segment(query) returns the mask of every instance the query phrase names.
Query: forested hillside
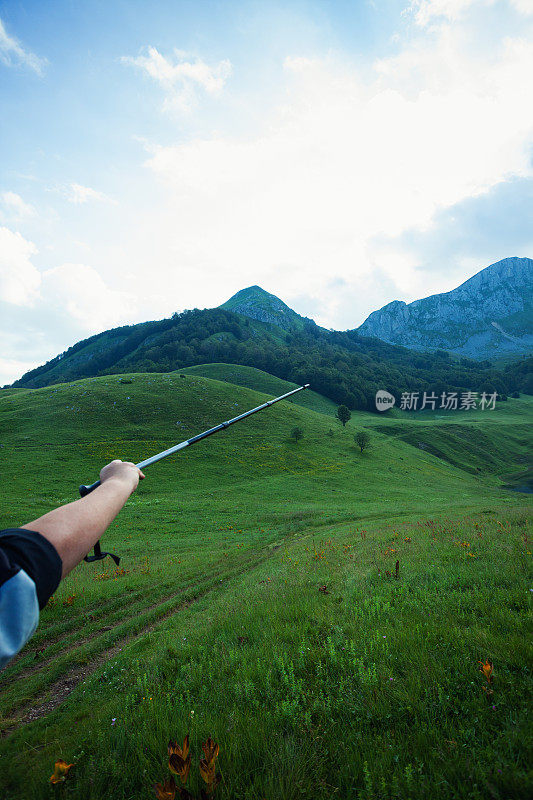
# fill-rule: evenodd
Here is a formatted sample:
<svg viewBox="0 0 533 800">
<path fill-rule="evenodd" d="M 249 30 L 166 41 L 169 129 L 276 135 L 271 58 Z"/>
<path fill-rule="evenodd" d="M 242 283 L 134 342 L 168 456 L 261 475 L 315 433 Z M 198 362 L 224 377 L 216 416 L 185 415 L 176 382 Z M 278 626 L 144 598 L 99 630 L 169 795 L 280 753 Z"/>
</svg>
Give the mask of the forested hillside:
<svg viewBox="0 0 533 800">
<path fill-rule="evenodd" d="M 118 328 L 96 335 L 78 343 L 43 366 L 27 373 L 13 386 L 34 388 L 91 376 L 114 373 L 170 371 L 204 363 L 226 363 L 253 366 L 286 380 L 311 383 L 313 389 L 337 403 L 344 403 L 352 408 L 374 410 L 375 391 L 385 389 L 397 396 L 404 391 L 494 391 L 502 395 L 531 386 L 532 358 L 504 371 L 495 368 L 488 362 L 476 362 L 468 359 L 454 360 L 445 351 L 419 353 L 369 337 L 362 336 L 356 331 L 337 332 L 324 330 L 310 320 L 305 320 L 302 330 L 285 330 L 275 325 L 255 320 L 225 309 L 214 309 L 185 311 L 165 320 Z"/>
</svg>

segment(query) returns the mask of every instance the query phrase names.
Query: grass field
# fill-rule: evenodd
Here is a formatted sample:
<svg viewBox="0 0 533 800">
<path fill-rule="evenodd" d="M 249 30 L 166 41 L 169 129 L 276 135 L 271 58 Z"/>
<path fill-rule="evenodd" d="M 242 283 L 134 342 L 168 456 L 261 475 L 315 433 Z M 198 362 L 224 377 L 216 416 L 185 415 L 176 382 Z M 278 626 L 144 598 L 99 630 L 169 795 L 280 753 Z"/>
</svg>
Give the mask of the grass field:
<svg viewBox="0 0 533 800">
<path fill-rule="evenodd" d="M 200 365 L 184 368 L 181 373 L 204 377 L 243 387 L 249 388 L 272 395 L 277 396 L 297 388 L 297 384 L 283 380 L 256 368 L 240 365 L 217 363 Z M 294 396 L 291 401 L 297 405 L 319 412 L 335 416 L 336 406 L 333 401 L 315 392 L 310 389 Z"/>
<path fill-rule="evenodd" d="M 78 566 L 42 613 L 38 632 L 14 662 L 0 674 L 0 797 L 6 800 L 59 796 L 82 800 L 139 800 L 156 796 L 152 785 L 169 777 L 167 743 L 190 732 L 193 766 L 187 786 L 194 796 L 199 793 L 198 758 L 209 734 L 220 745 L 218 797 L 263 800 L 347 798 L 425 800 L 529 798 L 533 795 L 531 709 L 531 497 L 501 488 L 528 467 L 533 398 L 511 400 L 492 411 L 391 417 L 357 413 L 343 430 L 326 400 L 308 395 L 309 407 L 286 401 L 147 470 L 147 477 L 105 536 L 104 545 L 123 557 L 118 571 L 110 560 Z M 75 499 L 78 484 L 95 481 L 99 468 L 114 457 L 136 461 L 237 414 L 292 386 L 258 371 L 209 364 L 180 373 L 99 377 L 42 389 L 0 393 L 1 528 L 26 523 L 59 504 Z M 54 789 L 48 781 L 58 757 L 74 764 L 67 781 Z M 361 455 L 352 438 L 362 427 L 371 434 L 372 448 Z M 490 682 L 479 668 L 488 659 L 495 666 Z M 305 430 L 297 445 L 288 435 L 296 424 Z"/>
</svg>

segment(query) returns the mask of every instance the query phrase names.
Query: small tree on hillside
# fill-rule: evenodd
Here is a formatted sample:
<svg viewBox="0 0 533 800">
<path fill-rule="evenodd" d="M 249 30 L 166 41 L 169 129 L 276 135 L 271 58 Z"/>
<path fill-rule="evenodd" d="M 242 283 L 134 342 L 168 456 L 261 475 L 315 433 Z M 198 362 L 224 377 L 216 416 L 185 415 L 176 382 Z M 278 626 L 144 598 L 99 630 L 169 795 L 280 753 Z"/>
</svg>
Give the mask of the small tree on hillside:
<svg viewBox="0 0 533 800">
<path fill-rule="evenodd" d="M 370 437 L 368 433 L 364 431 L 359 431 L 354 437 L 356 443 L 359 448 L 361 453 L 366 449 L 368 449 L 370 445 Z"/>
<path fill-rule="evenodd" d="M 299 427 L 294 427 L 291 432 L 291 437 L 295 440 L 296 444 L 300 439 L 302 439 L 304 434 L 303 430 Z"/>
<path fill-rule="evenodd" d="M 341 422 L 344 427 L 351 418 L 351 413 L 346 405 L 340 405 L 337 410 L 336 414 L 336 418 Z"/>
</svg>

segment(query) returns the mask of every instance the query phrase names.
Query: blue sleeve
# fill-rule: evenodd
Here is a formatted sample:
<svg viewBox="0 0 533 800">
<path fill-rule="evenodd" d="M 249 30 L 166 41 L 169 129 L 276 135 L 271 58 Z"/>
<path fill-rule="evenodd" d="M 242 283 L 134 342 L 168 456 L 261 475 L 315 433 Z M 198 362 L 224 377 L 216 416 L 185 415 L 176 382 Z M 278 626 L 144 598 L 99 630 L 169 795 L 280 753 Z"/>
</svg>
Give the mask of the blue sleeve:
<svg viewBox="0 0 533 800">
<path fill-rule="evenodd" d="M 9 661 L 24 645 L 31 637 L 37 628 L 39 617 L 39 610 L 35 584 L 24 570 L 19 569 L 17 573 L 0 586 L 0 670 L 4 667 Z"/>
<path fill-rule="evenodd" d="M 0 530 L 0 670 L 18 652 L 33 634 L 37 626 L 39 618 L 39 610 L 44 607 L 60 582 L 62 569 L 62 562 L 56 550 L 50 542 L 37 532 L 19 529 Z"/>
</svg>

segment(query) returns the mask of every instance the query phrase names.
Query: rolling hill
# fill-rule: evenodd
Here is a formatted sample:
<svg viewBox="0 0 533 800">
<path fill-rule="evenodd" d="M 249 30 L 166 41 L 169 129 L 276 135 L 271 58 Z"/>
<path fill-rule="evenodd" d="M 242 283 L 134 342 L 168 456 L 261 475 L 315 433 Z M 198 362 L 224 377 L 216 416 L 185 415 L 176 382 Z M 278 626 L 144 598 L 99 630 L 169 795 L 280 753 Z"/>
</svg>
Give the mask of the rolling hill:
<svg viewBox="0 0 533 800">
<path fill-rule="evenodd" d="M 256 368 L 239 365 L 225 364 L 204 364 L 181 369 L 184 374 L 200 376 L 248 388 L 274 396 L 279 396 L 297 387 L 296 383 L 283 380 Z M 311 389 L 294 396 L 290 401 L 298 405 L 325 414 L 334 415 L 336 411 L 336 404 Z"/>
<path fill-rule="evenodd" d="M 220 797 L 327 797 L 334 786 L 338 797 L 378 797 L 367 788 L 391 785 L 401 800 L 470 800 L 472 783 L 501 797 L 529 797 L 528 748 L 530 675 L 527 670 L 530 572 L 527 561 L 531 520 L 525 496 L 500 488 L 505 475 L 521 467 L 529 449 L 525 436 L 533 400 L 521 398 L 498 404 L 495 411 L 391 418 L 357 411 L 344 429 L 327 413 L 285 401 L 146 470 L 147 476 L 102 540 L 106 547 L 123 557 L 119 569 L 111 563 L 82 564 L 67 577 L 43 612 L 37 634 L 0 676 L 0 793 L 5 800 L 50 798 L 49 776 L 58 757 L 74 764 L 63 794 L 85 800 L 153 797 L 153 784 L 168 777 L 167 741 L 189 735 L 194 759 L 188 786 L 196 794 L 200 788 L 197 759 L 208 734 L 219 744 Z M 93 481 L 102 465 L 114 457 L 138 460 L 267 399 L 283 385 L 273 376 L 213 363 L 203 368 L 223 380 L 185 373 L 107 375 L 39 388 L 0 393 L 0 526 L 23 524 L 76 497 L 78 483 Z M 480 660 L 494 662 L 493 694 L 486 694 Z M 372 448 L 361 455 L 352 438 L 361 428 L 370 433 Z M 289 436 L 292 426 L 301 426 L 305 437 L 296 444 Z M 269 395 L 236 384 L 258 381 Z"/>
</svg>

